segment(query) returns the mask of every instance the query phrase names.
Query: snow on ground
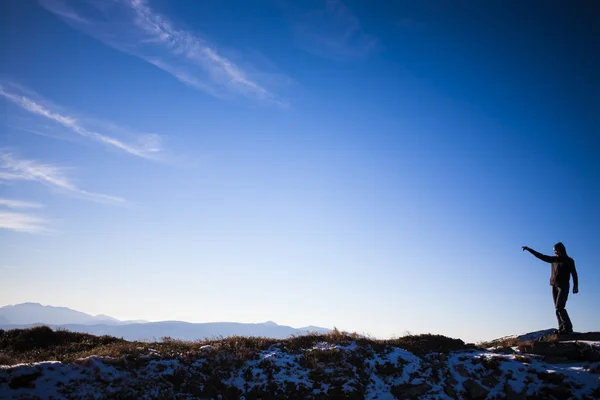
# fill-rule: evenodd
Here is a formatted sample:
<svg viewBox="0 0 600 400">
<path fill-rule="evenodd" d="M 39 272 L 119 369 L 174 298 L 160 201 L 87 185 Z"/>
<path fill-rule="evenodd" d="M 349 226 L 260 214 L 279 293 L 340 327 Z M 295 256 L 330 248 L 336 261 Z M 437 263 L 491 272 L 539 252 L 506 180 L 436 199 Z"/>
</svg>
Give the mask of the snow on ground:
<svg viewBox="0 0 600 400">
<path fill-rule="evenodd" d="M 597 370 L 600 363 L 549 363 L 545 362 L 534 355 L 522 354 L 496 354 L 485 351 L 474 352 L 468 357 L 461 351 L 450 356 L 449 365 L 454 373 L 454 377 L 458 383 L 458 387 L 474 377 L 481 381 L 487 378 L 488 396 L 504 396 L 507 391 L 507 384 L 514 393 L 523 393 L 528 396 L 534 396 L 551 384 L 564 387 L 568 386 L 572 388 L 571 393 L 578 399 L 590 396 L 594 389 L 600 389 L 600 371 L 591 374 L 590 370 Z M 600 345 L 600 342 L 594 342 L 590 345 Z M 497 364 L 497 369 L 492 366 Z M 490 369 L 494 374 L 489 374 Z M 488 365 L 487 369 L 484 364 Z"/>
<path fill-rule="evenodd" d="M 595 398 L 600 392 L 600 362 L 574 363 L 546 363 L 542 357 L 524 354 L 497 354 L 484 350 L 464 350 L 446 354 L 433 353 L 420 357 L 403 349 L 388 345 L 378 347 L 351 341 L 344 345 L 320 342 L 306 349 L 290 350 L 281 344 L 276 344 L 245 361 L 227 366 L 214 364 L 216 349 L 206 347 L 207 356 L 193 360 L 163 359 L 157 351 L 152 349 L 135 364 L 122 359 L 91 356 L 71 363 L 47 362 L 0 367 L 0 399 L 38 398 L 43 399 L 93 399 L 119 395 L 145 399 L 168 397 L 178 393 L 178 398 L 217 397 L 210 394 L 210 387 L 228 388 L 240 398 L 256 398 L 259 393 L 270 393 L 283 398 L 290 393 L 301 394 L 305 399 L 314 396 L 342 397 L 359 392 L 364 398 L 381 400 L 409 397 L 424 399 L 483 398 L 504 398 L 508 392 L 530 396 L 547 394 L 549 389 L 555 396 L 567 389 L 577 399 Z M 586 341 L 586 345 L 598 347 L 600 342 Z"/>
<path fill-rule="evenodd" d="M 546 336 L 554 334 L 555 330 L 556 329 L 545 329 L 547 330 L 542 330 L 516 336 L 517 339 L 521 341 L 529 341 L 536 340 L 544 336 Z"/>
</svg>

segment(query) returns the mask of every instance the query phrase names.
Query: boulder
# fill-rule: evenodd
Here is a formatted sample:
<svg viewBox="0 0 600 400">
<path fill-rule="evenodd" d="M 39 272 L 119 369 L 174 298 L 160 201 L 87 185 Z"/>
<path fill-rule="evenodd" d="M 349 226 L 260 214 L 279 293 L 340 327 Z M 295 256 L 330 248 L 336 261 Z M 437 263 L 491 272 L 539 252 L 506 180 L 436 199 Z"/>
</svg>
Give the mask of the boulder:
<svg viewBox="0 0 600 400">
<path fill-rule="evenodd" d="M 506 400 L 527 400 L 526 389 L 521 392 L 519 392 L 515 391 L 509 383 L 504 384 L 504 391 L 506 394 Z"/>
<path fill-rule="evenodd" d="M 515 352 L 511 347 L 505 346 L 507 347 L 500 347 L 493 350 L 492 352 L 500 354 L 514 354 Z"/>
<path fill-rule="evenodd" d="M 489 388 L 492 388 L 496 386 L 499 382 L 498 378 L 492 375 L 487 375 L 486 377 L 481 380 L 482 384 Z"/>
<path fill-rule="evenodd" d="M 462 384 L 466 392 L 468 400 L 469 399 L 475 400 L 480 399 L 485 399 L 490 392 L 479 384 L 479 383 L 472 379 L 469 379 Z"/>
<path fill-rule="evenodd" d="M 465 378 L 469 378 L 470 376 L 467 370 L 463 364 L 457 364 L 455 367 L 456 370 L 459 374 L 460 375 Z"/>
<path fill-rule="evenodd" d="M 415 385 L 407 383 L 406 384 L 396 385 L 391 388 L 391 392 L 395 397 L 400 399 L 411 398 L 417 398 L 421 397 L 431 390 L 432 386 L 426 383 L 417 384 Z"/>
<path fill-rule="evenodd" d="M 9 387 L 12 389 L 29 388 L 35 388 L 35 381 L 42 375 L 38 370 L 36 372 L 25 374 L 12 378 L 9 383 Z"/>
</svg>

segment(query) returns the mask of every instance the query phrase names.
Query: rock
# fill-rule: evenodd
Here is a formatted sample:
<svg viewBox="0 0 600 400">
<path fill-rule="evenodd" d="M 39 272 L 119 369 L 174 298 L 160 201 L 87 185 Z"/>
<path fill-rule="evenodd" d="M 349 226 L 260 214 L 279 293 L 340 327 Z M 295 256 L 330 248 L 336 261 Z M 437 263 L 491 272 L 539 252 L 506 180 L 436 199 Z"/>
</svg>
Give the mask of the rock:
<svg viewBox="0 0 600 400">
<path fill-rule="evenodd" d="M 483 399 L 487 397 L 489 391 L 483 387 L 473 379 L 469 379 L 462 384 L 467 393 L 467 398 L 475 400 L 479 399 Z"/>
<path fill-rule="evenodd" d="M 590 346 L 582 349 L 581 348 L 580 355 L 581 359 L 586 361 L 589 362 L 593 362 L 600 361 L 600 351 L 599 351 L 591 346 Z"/>
<path fill-rule="evenodd" d="M 532 359 L 529 357 L 521 355 L 516 355 L 514 358 L 514 360 L 525 364 L 530 364 L 532 363 Z"/>
<path fill-rule="evenodd" d="M 402 399 L 406 398 L 421 397 L 431 390 L 432 386 L 426 383 L 423 383 L 415 385 L 409 384 L 405 384 L 394 386 L 390 389 L 391 393 L 397 398 Z"/>
<path fill-rule="evenodd" d="M 416 371 L 409 374 L 409 380 L 413 381 L 412 380 L 420 378 L 421 374 L 420 372 Z"/>
<path fill-rule="evenodd" d="M 504 384 L 504 391 L 506 394 L 506 400 L 527 400 L 526 391 L 520 392 L 515 391 L 509 383 Z"/>
<path fill-rule="evenodd" d="M 444 393 L 448 396 L 453 399 L 457 399 L 458 398 L 456 392 L 453 387 L 449 385 L 445 385 L 444 388 Z"/>
<path fill-rule="evenodd" d="M 557 385 L 561 384 L 564 379 L 564 376 L 556 373 L 545 372 L 541 372 L 537 374 L 538 378 L 548 383 Z"/>
<path fill-rule="evenodd" d="M 544 398 L 553 399 L 572 399 L 572 394 L 569 388 L 563 385 L 558 385 L 553 387 L 542 387 L 538 393 Z"/>
<path fill-rule="evenodd" d="M 515 352 L 511 347 L 505 346 L 507 347 L 500 347 L 496 349 L 493 351 L 494 353 L 505 354 L 514 354 Z"/>
<path fill-rule="evenodd" d="M 481 380 L 482 384 L 489 388 L 492 388 L 496 386 L 499 382 L 499 381 L 495 376 L 491 375 L 487 375 L 486 377 Z"/>
<path fill-rule="evenodd" d="M 589 332 L 585 333 L 580 333 L 576 334 L 576 336 L 577 340 L 596 341 L 600 341 L 600 332 Z"/>
<path fill-rule="evenodd" d="M 565 343 L 561 342 L 533 342 L 531 345 L 525 346 L 523 350 L 528 353 L 540 355 L 548 357 L 564 357 L 570 360 L 587 360 L 583 353 L 586 351 L 584 343 L 570 342 Z"/>
<path fill-rule="evenodd" d="M 32 373 L 28 374 L 24 374 L 11 379 L 8 386 L 12 389 L 29 388 L 35 388 L 35 381 L 42 375 L 39 371 Z"/>
<path fill-rule="evenodd" d="M 572 397 L 572 394 L 568 387 L 567 387 L 563 385 L 558 385 L 551 389 L 551 393 L 555 398 L 560 399 L 567 399 Z"/>
<path fill-rule="evenodd" d="M 543 358 L 543 361 L 550 364 L 560 364 L 569 363 L 572 362 L 565 357 L 558 357 L 548 356 Z"/>
<path fill-rule="evenodd" d="M 455 368 L 458 373 L 463 377 L 465 378 L 469 378 L 470 376 L 468 372 L 463 364 L 457 364 Z"/>
<path fill-rule="evenodd" d="M 181 372 L 180 371 L 176 371 L 172 374 L 166 374 L 162 376 L 165 380 L 173 385 L 176 390 L 180 390 L 179 389 L 185 380 L 186 376 L 185 371 Z"/>
</svg>

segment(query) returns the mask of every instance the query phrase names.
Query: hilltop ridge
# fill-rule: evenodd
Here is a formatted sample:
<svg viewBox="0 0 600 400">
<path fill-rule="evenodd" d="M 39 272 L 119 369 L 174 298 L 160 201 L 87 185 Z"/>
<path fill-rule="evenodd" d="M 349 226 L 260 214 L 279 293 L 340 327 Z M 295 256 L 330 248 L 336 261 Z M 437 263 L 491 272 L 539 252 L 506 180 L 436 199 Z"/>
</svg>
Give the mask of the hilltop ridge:
<svg viewBox="0 0 600 400">
<path fill-rule="evenodd" d="M 277 398 L 308 399 L 341 398 L 364 399 L 478 399 L 568 398 L 591 399 L 600 396 L 600 332 L 580 334 L 581 341 L 554 335 L 540 337 L 534 340 L 505 339 L 488 348 L 439 335 L 416 335 L 387 340 L 375 340 L 335 330 L 329 334 L 297 336 L 282 340 L 257 337 L 233 337 L 216 340 L 189 342 L 169 340 L 153 343 L 130 342 L 108 336 L 100 337 L 39 327 L 25 330 L 0 331 L 0 364 L 13 364 L 0 367 L 0 397 L 17 399 L 25 397 L 83 399 L 95 394 L 123 398 L 172 398 L 273 399 Z"/>
</svg>

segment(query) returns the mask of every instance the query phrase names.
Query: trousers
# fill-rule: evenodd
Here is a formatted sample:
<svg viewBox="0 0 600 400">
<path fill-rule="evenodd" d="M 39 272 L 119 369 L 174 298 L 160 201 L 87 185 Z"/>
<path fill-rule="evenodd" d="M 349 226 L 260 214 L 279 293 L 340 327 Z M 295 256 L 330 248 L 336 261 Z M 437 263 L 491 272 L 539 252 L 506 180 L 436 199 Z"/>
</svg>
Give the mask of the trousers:
<svg viewBox="0 0 600 400">
<path fill-rule="evenodd" d="M 569 285 L 563 286 L 554 285 L 552 287 L 552 291 L 558 325 L 558 329 L 562 331 L 565 330 L 572 331 L 573 327 L 571 321 L 565 308 L 568 297 L 569 291 Z"/>
</svg>

